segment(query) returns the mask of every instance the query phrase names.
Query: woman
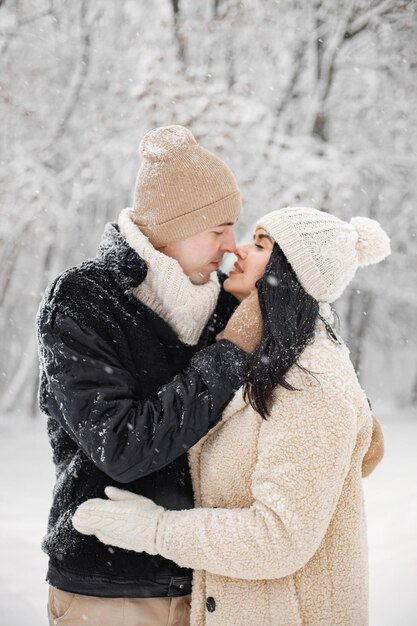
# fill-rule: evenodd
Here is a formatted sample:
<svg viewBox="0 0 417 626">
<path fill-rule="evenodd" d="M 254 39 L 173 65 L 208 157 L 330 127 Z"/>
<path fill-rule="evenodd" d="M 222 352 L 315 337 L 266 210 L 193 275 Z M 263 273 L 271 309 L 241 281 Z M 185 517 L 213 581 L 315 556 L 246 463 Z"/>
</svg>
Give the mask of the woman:
<svg viewBox="0 0 417 626">
<path fill-rule="evenodd" d="M 371 440 L 372 416 L 344 345 L 333 330 L 330 303 L 338 298 L 352 279 L 358 266 L 378 262 L 389 254 L 389 239 L 375 221 L 357 217 L 349 223 L 314 209 L 288 208 L 270 213 L 258 222 L 253 242 L 237 250 L 238 259 L 224 287 L 243 301 L 256 287 L 258 296 L 246 299 L 246 324 L 231 318 L 223 337 L 247 348 L 255 342 L 246 384 L 225 410 L 222 421 L 190 451 L 189 456 L 197 509 L 185 511 L 168 511 L 146 498 L 113 488 L 105 490 L 110 500 L 92 500 L 80 505 L 72 522 L 81 533 L 94 534 L 106 544 L 164 556 L 194 570 L 191 623 L 195 625 L 252 626 L 344 625 L 361 626 L 367 623 L 367 559 L 361 473 L 361 463 Z M 258 301 L 262 318 L 262 329 L 258 336 L 256 308 Z"/>
</svg>

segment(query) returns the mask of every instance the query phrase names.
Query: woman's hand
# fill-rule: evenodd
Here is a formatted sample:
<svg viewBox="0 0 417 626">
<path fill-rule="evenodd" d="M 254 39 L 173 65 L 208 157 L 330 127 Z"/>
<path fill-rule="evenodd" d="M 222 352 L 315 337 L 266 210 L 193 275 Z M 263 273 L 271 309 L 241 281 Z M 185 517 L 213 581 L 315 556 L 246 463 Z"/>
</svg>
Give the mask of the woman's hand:
<svg viewBox="0 0 417 626">
<path fill-rule="evenodd" d="M 229 320 L 224 330 L 218 335 L 217 339 L 227 339 L 243 350 L 248 353 L 253 353 L 261 341 L 263 324 L 262 323 L 262 317 L 259 305 L 258 294 L 256 290 L 239 305 Z"/>
<path fill-rule="evenodd" d="M 382 459 L 384 455 L 384 440 L 381 427 L 374 415 L 372 415 L 373 425 L 371 442 L 362 462 L 362 477 L 366 477 L 369 476 Z"/>
<path fill-rule="evenodd" d="M 72 519 L 73 526 L 78 532 L 88 535 L 94 535 L 103 543 L 125 549 L 152 554 L 157 554 L 156 545 L 156 534 L 159 521 L 165 513 L 165 509 L 146 497 L 110 486 L 106 488 L 105 492 L 109 499 L 92 499 L 85 502 L 78 507 Z"/>
</svg>

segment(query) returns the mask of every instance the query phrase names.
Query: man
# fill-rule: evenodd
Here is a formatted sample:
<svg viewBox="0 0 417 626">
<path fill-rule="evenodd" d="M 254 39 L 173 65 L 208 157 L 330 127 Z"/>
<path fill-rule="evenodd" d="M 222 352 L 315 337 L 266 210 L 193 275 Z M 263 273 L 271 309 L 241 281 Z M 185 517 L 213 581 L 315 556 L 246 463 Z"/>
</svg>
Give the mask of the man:
<svg viewBox="0 0 417 626">
<path fill-rule="evenodd" d="M 76 507 L 86 499 L 102 496 L 106 484 L 116 485 L 151 498 L 169 509 L 193 508 L 193 496 L 186 452 L 220 420 L 222 410 L 243 382 L 247 354 L 226 340 L 214 344 L 216 334 L 223 328 L 238 302 L 221 290 L 222 277 L 215 274 L 224 254 L 235 249 L 233 226 L 241 211 L 239 190 L 230 169 L 218 158 L 201 147 L 186 128 L 174 126 L 148 132 L 139 147 L 143 160 L 136 183 L 134 207 L 121 213 L 118 224 L 107 224 L 97 256 L 65 272 L 51 283 L 39 309 L 38 322 L 41 376 L 40 407 L 48 416 L 48 429 L 57 476 L 47 533 L 42 546 L 49 556 L 48 580 L 50 584 L 48 611 L 50 624 L 57 624 L 64 615 L 74 624 L 139 626 L 188 623 L 192 573 L 161 557 L 107 548 L 92 537 L 84 537 L 72 528 L 71 519 Z"/>
</svg>

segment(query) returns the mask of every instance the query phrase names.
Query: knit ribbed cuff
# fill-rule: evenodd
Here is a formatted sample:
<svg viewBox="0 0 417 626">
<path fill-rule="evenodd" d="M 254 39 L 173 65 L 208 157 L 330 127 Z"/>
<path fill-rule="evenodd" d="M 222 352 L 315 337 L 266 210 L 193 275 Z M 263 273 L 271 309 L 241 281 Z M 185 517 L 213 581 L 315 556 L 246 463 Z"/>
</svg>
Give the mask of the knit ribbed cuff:
<svg viewBox="0 0 417 626">
<path fill-rule="evenodd" d="M 155 224 L 150 227 L 140 223 L 133 212 L 133 220 L 139 227 L 142 233 L 149 238 L 155 248 L 160 248 L 171 242 L 187 238 L 219 225 L 229 222 L 234 222 L 239 216 L 241 212 L 241 206 L 240 193 L 236 192 L 215 202 L 160 224 Z"/>
</svg>

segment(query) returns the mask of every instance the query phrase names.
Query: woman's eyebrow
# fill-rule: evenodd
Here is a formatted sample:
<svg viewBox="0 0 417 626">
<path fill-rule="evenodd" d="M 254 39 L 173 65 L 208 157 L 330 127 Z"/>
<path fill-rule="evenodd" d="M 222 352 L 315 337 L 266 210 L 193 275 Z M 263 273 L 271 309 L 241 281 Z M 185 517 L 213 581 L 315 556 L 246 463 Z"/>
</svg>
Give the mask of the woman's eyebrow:
<svg viewBox="0 0 417 626">
<path fill-rule="evenodd" d="M 269 235 L 260 233 L 258 234 L 254 234 L 253 236 L 253 240 L 255 240 L 257 238 L 261 239 L 265 238 L 272 244 L 274 244 L 274 240 Z"/>
</svg>

